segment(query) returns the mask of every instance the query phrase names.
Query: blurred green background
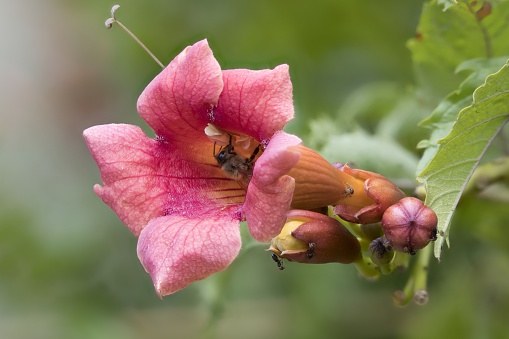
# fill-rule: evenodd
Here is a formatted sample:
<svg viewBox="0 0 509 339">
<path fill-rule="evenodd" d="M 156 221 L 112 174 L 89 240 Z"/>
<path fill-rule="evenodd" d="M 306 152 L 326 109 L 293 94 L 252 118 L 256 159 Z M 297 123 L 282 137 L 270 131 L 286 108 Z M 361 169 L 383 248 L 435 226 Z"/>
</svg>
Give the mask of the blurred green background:
<svg viewBox="0 0 509 339">
<path fill-rule="evenodd" d="M 200 338 L 210 335 L 211 302 L 220 285 L 222 305 L 212 311 L 219 315 L 212 330 L 221 338 L 431 338 L 509 338 L 506 316 L 509 311 L 508 206 L 472 198 L 461 201 L 451 233 L 452 249 L 445 249 L 440 264 L 431 259 L 428 306 L 393 307 L 390 293 L 403 287 L 408 274 L 399 272 L 373 283 L 359 278 L 354 267 L 339 265 L 291 265 L 281 272 L 261 246 L 244 253 L 229 270 L 161 300 L 156 296 L 150 279 L 136 257 L 136 240 L 91 189 L 101 178 L 81 136 L 83 129 L 98 124 L 121 122 L 139 125 L 151 133 L 135 110 L 139 93 L 161 69 L 118 27 L 106 31 L 103 24 L 114 1 L 0 0 L 1 74 L 0 149 L 0 338 Z M 419 156 L 414 144 L 428 134 L 414 125 L 431 111 L 404 99 L 413 82 L 411 58 L 405 42 L 414 36 L 422 6 L 422 1 L 388 0 L 344 1 L 222 0 L 121 1 L 117 17 L 141 38 L 165 64 L 186 46 L 206 37 L 223 68 L 269 68 L 288 62 L 293 82 L 296 117 L 287 130 L 300 135 L 306 143 L 322 150 L 331 161 L 353 161 L 380 172 L 403 184 L 410 182 Z M 350 148 L 360 139 L 373 141 L 363 150 L 379 158 L 356 159 Z M 383 145 L 390 158 L 377 151 Z M 383 143 L 373 135 L 384 136 Z M 363 116 L 359 111 L 374 112 Z"/>
</svg>

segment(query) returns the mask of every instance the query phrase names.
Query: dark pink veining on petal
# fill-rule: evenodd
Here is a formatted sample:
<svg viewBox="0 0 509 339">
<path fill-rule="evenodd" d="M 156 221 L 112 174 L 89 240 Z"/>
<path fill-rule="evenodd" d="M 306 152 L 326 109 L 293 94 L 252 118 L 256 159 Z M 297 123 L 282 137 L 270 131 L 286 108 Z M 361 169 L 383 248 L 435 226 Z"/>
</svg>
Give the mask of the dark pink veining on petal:
<svg viewBox="0 0 509 339">
<path fill-rule="evenodd" d="M 95 185 L 94 189 L 97 194 L 135 235 L 139 235 L 138 251 L 140 259 L 152 278 L 159 296 L 172 293 L 195 281 L 226 268 L 236 256 L 240 247 L 239 221 L 243 218 L 242 208 L 247 207 L 254 221 L 259 213 L 267 214 L 255 206 L 259 204 L 256 198 L 246 203 L 246 193 L 237 182 L 231 179 L 222 171 L 214 157 L 214 145 L 203 132 L 209 122 L 229 131 L 249 136 L 265 144 L 293 117 L 292 88 L 286 64 L 272 70 L 252 71 L 246 69 L 222 71 L 207 43 L 203 40 L 185 49 L 148 85 L 138 100 L 139 113 L 157 135 L 154 139 L 147 137 L 139 127 L 119 124 L 95 126 L 84 131 L 84 137 L 100 171 L 103 185 Z M 280 200 L 285 203 L 293 190 L 292 177 L 274 178 L 275 186 L 269 188 L 271 174 L 255 170 L 252 181 L 258 183 L 251 193 L 252 197 L 258 196 L 259 201 L 269 201 L 272 190 L 283 190 Z M 253 222 L 250 229 L 257 239 L 265 239 L 275 232 L 271 227 Z M 273 208 L 270 213 L 282 214 L 287 212 Z M 268 146 L 265 159 L 272 153 Z M 271 167 L 264 165 L 271 173 Z M 270 222 L 266 217 L 263 222 Z"/>
<path fill-rule="evenodd" d="M 249 135 L 259 141 L 268 141 L 276 131 L 281 130 L 294 115 L 294 109 L 292 99 L 292 88 L 287 65 L 281 65 L 272 70 L 264 70 L 256 71 L 244 69 L 223 71 L 224 89 L 221 95 L 218 106 L 214 111 L 214 124 L 224 129 Z M 233 115 L 237 119 L 230 119 Z"/>
</svg>

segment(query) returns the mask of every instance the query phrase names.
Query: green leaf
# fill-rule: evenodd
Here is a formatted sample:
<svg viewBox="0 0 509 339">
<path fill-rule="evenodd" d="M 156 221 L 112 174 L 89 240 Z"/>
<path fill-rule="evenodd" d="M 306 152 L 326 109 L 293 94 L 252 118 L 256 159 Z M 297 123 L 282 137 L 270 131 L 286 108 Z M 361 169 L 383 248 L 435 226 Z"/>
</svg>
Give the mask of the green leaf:
<svg viewBox="0 0 509 339">
<path fill-rule="evenodd" d="M 352 167 L 361 168 L 365 170 L 374 171 L 394 180 L 398 179 L 409 180 L 413 183 L 417 161 L 417 157 L 393 140 L 375 135 L 370 135 L 360 130 L 353 132 L 331 137 L 320 153 L 330 162 L 335 162 L 350 163 Z"/>
<path fill-rule="evenodd" d="M 437 0 L 437 2 L 439 5 L 443 5 L 443 11 L 445 11 L 450 7 L 455 6 L 453 5 L 458 5 L 458 1 L 456 0 Z"/>
<path fill-rule="evenodd" d="M 320 149 L 332 136 L 337 135 L 341 133 L 341 125 L 335 122 L 331 117 L 327 116 L 321 116 L 309 121 L 308 125 L 310 132 L 305 141 L 305 144 L 314 149 Z"/>
<path fill-rule="evenodd" d="M 471 73 L 461 84 L 458 89 L 447 96 L 431 114 L 431 115 L 420 123 L 421 127 L 429 128 L 433 130 L 428 140 L 421 141 L 417 148 L 426 148 L 417 168 L 417 173 L 421 172 L 429 163 L 436 153 L 438 148 L 438 141 L 446 136 L 450 132 L 459 112 L 472 103 L 472 94 L 476 88 L 483 84 L 487 76 L 496 72 L 504 65 L 508 57 L 488 59 L 476 59 L 467 61 L 458 66 L 456 73 L 470 71 Z"/>
<path fill-rule="evenodd" d="M 400 99 L 390 111 L 386 113 L 384 117 L 380 119 L 376 127 L 374 134 L 381 137 L 394 140 L 411 152 L 417 154 L 415 145 L 421 140 L 429 136 L 429 131 L 423 128 L 415 128 L 423 118 L 429 114 L 429 110 L 422 105 L 415 93 L 412 89 L 399 98 Z"/>
<path fill-rule="evenodd" d="M 374 131 L 378 122 L 386 116 L 398 103 L 401 98 L 405 95 L 405 91 L 402 86 L 392 82 L 373 82 L 358 88 L 349 95 L 343 102 L 337 114 L 337 123 L 345 133 L 360 125 L 365 129 L 369 131 Z"/>
<path fill-rule="evenodd" d="M 424 183 L 427 191 L 426 204 L 438 214 L 438 238 L 435 244 L 435 255 L 439 260 L 444 240 L 449 244 L 448 237 L 450 221 L 456 206 L 468 181 L 486 150 L 494 138 L 509 118 L 509 66 L 507 62 L 498 72 L 487 77 L 484 84 L 475 90 L 472 105 L 462 110 L 447 137 L 439 141 L 439 149 L 430 163 L 418 176 L 418 180 Z"/>
<path fill-rule="evenodd" d="M 484 2 L 471 3 L 461 2 L 457 5 L 450 7 L 444 12 L 441 6 L 437 5 L 436 0 L 425 4 L 417 32 L 416 38 L 409 40 L 408 47 L 411 51 L 417 80 L 420 90 L 424 92 L 426 98 L 432 106 L 458 86 L 461 80 L 461 76 L 454 72 L 458 65 L 470 59 L 483 58 L 490 58 L 498 56 L 509 55 L 509 26 L 507 22 L 509 18 L 509 2 L 490 1 L 490 10 L 482 15 L 479 14 Z"/>
</svg>

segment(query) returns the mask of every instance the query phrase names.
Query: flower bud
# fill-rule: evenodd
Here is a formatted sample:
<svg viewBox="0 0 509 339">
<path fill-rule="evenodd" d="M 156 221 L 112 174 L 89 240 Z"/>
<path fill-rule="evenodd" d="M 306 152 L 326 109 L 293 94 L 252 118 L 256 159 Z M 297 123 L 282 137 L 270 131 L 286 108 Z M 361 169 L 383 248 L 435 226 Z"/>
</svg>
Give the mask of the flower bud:
<svg viewBox="0 0 509 339">
<path fill-rule="evenodd" d="M 410 197 L 406 197 L 388 208 L 383 215 L 382 224 L 383 231 L 386 238 L 396 251 L 415 254 L 415 251 L 424 248 L 431 240 L 436 240 L 437 224 L 438 220 L 434 211 L 430 208 L 424 205 L 422 201 L 416 198 Z"/>
<path fill-rule="evenodd" d="M 353 178 L 337 169 L 319 154 L 313 150 L 302 145 L 298 145 L 293 148 L 294 151 L 299 153 L 299 160 L 296 165 L 292 168 L 288 174 L 295 179 L 295 188 L 291 205 L 292 209 L 313 210 L 335 204 L 352 195 L 357 187 L 351 187 L 355 184 Z M 352 180 L 352 185 L 347 184 Z"/>
<path fill-rule="evenodd" d="M 337 168 L 351 177 L 357 182 L 362 184 L 363 189 L 361 192 L 355 191 L 356 194 L 355 199 L 345 199 L 335 206 L 334 212 L 345 220 L 351 222 L 363 224 L 375 223 L 380 221 L 386 209 L 401 199 L 406 195 L 394 184 L 389 180 L 381 175 L 376 173 L 357 169 L 353 169 L 346 165 L 338 164 Z M 352 185 L 351 181 L 347 183 Z"/>
<path fill-rule="evenodd" d="M 371 260 L 377 265 L 380 266 L 390 263 L 394 256 L 394 252 L 392 249 L 392 247 L 385 237 L 381 237 L 376 239 L 371 242 L 368 248 Z"/>
<path fill-rule="evenodd" d="M 421 289 L 415 291 L 413 297 L 414 302 L 418 305 L 423 305 L 427 304 L 429 300 L 429 296 L 427 290 Z"/>
<path fill-rule="evenodd" d="M 409 297 L 406 295 L 404 291 L 400 290 L 397 290 L 393 292 L 392 297 L 393 301 L 396 306 L 401 306 L 401 307 L 405 306 L 408 302 L 409 301 Z"/>
<path fill-rule="evenodd" d="M 317 264 L 334 262 L 345 263 L 352 263 L 361 257 L 361 251 L 359 242 L 343 225 L 336 220 L 327 216 L 314 212 L 302 210 L 293 210 L 288 213 L 286 222 L 280 234 L 272 239 L 271 245 L 268 250 L 280 257 L 289 261 L 295 261 L 301 263 L 308 263 Z"/>
</svg>

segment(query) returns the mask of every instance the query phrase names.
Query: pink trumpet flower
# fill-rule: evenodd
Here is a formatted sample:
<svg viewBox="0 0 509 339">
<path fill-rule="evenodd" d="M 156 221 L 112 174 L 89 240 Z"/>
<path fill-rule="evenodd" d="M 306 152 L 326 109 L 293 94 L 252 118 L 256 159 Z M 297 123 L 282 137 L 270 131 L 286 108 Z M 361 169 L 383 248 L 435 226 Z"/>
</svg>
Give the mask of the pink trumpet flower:
<svg viewBox="0 0 509 339">
<path fill-rule="evenodd" d="M 155 132 L 156 138 L 148 138 L 137 125 L 114 124 L 94 126 L 83 132 L 90 151 L 99 168 L 103 186 L 95 185 L 93 190 L 118 216 L 134 235 L 138 237 L 138 257 L 153 281 L 156 291 L 160 297 L 176 292 L 191 283 L 227 268 L 238 254 L 241 245 L 239 222 L 246 219 L 253 238 L 262 241 L 268 241 L 279 233 L 291 203 L 294 187 L 293 177 L 277 175 L 288 171 L 281 162 L 270 164 L 270 159 L 288 160 L 295 165 L 299 156 L 280 147 L 290 135 L 279 132 L 293 116 L 292 88 L 287 65 L 281 65 L 272 70 L 259 70 L 236 69 L 222 71 L 207 42 L 203 40 L 185 49 L 148 85 L 138 100 L 138 110 L 141 116 Z M 247 160 L 256 148 L 261 150 L 253 162 L 265 164 L 265 168 L 249 173 L 247 190 L 218 164 L 217 154 L 231 143 L 235 153 Z M 209 123 L 232 137 L 220 142 L 203 132 Z M 281 224 L 269 222 L 281 219 Z M 278 193 L 271 197 L 271 190 Z"/>
</svg>

